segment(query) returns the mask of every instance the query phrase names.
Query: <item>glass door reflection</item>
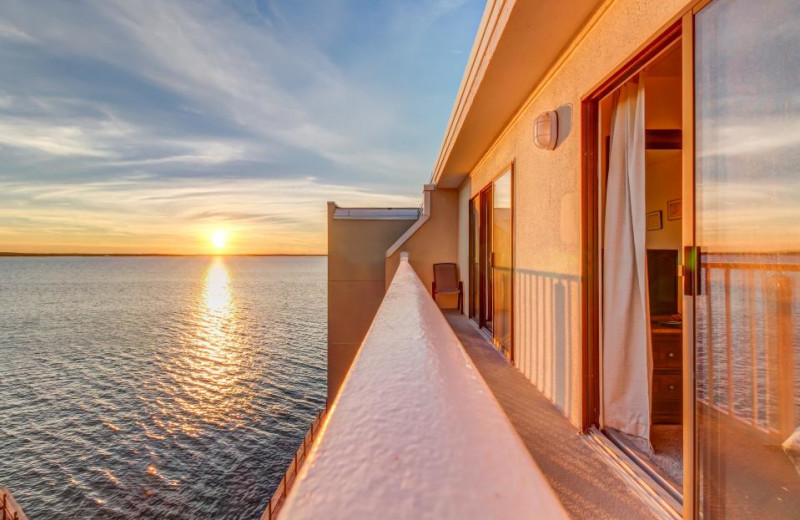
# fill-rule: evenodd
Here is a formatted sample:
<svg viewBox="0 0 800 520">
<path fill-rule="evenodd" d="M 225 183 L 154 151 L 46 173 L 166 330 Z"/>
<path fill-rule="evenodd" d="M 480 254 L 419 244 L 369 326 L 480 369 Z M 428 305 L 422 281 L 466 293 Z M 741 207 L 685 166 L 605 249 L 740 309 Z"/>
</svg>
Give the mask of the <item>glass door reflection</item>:
<svg viewBox="0 0 800 520">
<path fill-rule="evenodd" d="M 695 16 L 696 242 L 700 250 L 695 303 L 697 486 L 699 515 L 707 519 L 800 518 L 800 292 L 800 124 L 800 99 L 797 95 L 798 59 L 800 55 L 800 4 L 794 0 L 715 0 Z"/>
<path fill-rule="evenodd" d="M 492 252 L 491 256 L 493 319 L 493 335 L 496 346 L 509 358 L 511 358 L 512 320 L 512 269 L 513 265 L 512 252 L 512 198 L 511 171 L 509 170 L 496 179 L 493 184 L 492 195 L 492 213 L 491 234 Z"/>
</svg>

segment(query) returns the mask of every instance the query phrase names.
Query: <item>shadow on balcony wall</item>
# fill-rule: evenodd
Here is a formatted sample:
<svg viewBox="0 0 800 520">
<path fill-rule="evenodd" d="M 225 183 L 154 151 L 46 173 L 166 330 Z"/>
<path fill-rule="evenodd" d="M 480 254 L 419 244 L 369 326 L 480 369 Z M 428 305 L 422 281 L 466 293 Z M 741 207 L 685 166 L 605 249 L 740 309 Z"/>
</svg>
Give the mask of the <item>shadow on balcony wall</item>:
<svg viewBox="0 0 800 520">
<path fill-rule="evenodd" d="M 515 336 L 516 365 L 536 386 L 546 396 L 576 425 L 580 419 L 580 392 L 575 388 L 580 379 L 580 316 L 580 276 L 522 269 L 515 269 Z"/>
</svg>

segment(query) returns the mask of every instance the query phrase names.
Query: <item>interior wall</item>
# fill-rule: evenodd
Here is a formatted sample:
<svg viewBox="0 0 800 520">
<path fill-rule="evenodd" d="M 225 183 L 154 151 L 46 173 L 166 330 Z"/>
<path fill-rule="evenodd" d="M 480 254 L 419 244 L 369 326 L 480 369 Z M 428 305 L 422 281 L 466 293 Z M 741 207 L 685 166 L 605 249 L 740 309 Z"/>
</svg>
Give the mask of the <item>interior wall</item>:
<svg viewBox="0 0 800 520">
<path fill-rule="evenodd" d="M 662 230 L 647 230 L 646 235 L 646 248 L 651 249 L 668 249 L 681 251 L 682 247 L 682 237 L 681 220 L 669 220 L 667 206 L 669 201 L 681 199 L 682 189 L 681 166 L 681 150 L 647 150 L 646 155 L 646 212 L 662 211 Z"/>
<path fill-rule="evenodd" d="M 663 228 L 659 230 L 649 230 L 646 234 L 646 246 L 650 249 L 665 249 L 682 250 L 681 220 L 668 220 L 667 203 L 672 200 L 682 199 L 681 150 L 647 150 L 646 155 L 646 212 L 661 211 Z M 679 75 L 663 76 L 655 76 L 645 75 L 645 120 L 647 129 L 681 129 L 681 79 Z M 674 74 L 680 74 L 680 53 L 676 52 L 664 60 L 659 68 Z M 677 60 L 677 69 L 671 64 Z"/>
<path fill-rule="evenodd" d="M 582 97 L 586 95 L 614 70 L 625 63 L 647 40 L 665 27 L 687 4 L 686 0 L 667 0 L 660 2 L 641 0 L 618 0 L 612 3 L 557 69 L 550 74 L 524 109 L 506 129 L 470 174 L 470 179 L 460 187 L 460 222 L 469 217 L 467 201 L 484 187 L 511 162 L 515 161 L 515 236 L 514 314 L 515 364 L 576 426 L 580 427 L 582 394 L 581 361 L 582 334 L 581 311 L 581 163 L 580 114 Z M 559 113 L 559 139 L 555 150 L 537 149 L 533 142 L 533 122 L 538 113 L 557 109 Z M 467 273 L 465 262 L 469 246 L 468 227 L 460 226 L 459 251 L 462 272 Z"/>
</svg>

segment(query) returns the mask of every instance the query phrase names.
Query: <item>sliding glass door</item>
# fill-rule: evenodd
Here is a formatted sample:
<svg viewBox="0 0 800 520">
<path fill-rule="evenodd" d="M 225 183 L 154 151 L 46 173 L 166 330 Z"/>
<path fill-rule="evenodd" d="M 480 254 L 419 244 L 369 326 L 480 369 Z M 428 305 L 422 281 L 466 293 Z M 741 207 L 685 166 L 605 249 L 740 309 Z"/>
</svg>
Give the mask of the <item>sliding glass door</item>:
<svg viewBox="0 0 800 520">
<path fill-rule="evenodd" d="M 483 329 L 492 336 L 495 346 L 508 357 L 512 357 L 512 298 L 513 238 L 512 173 L 510 169 L 498 177 L 470 201 L 470 317 Z"/>
<path fill-rule="evenodd" d="M 715 0 L 696 14 L 694 22 L 695 84 L 695 242 L 699 249 L 695 304 L 696 477 L 697 509 L 704 519 L 800 518 L 800 262 L 800 89 L 800 4 L 795 0 Z"/>
<path fill-rule="evenodd" d="M 512 232 L 512 175 L 510 170 L 497 178 L 493 183 L 492 196 L 492 249 L 491 266 L 493 285 L 492 289 L 493 297 L 493 336 L 495 344 L 507 357 L 511 359 L 512 322 L 511 318 L 512 310 Z"/>
</svg>

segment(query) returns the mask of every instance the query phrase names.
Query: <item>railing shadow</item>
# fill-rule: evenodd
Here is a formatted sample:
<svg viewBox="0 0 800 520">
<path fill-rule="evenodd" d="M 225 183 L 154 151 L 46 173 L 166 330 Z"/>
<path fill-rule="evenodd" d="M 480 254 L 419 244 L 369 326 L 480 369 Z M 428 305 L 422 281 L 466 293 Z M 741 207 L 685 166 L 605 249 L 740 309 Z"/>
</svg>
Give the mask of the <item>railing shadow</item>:
<svg viewBox="0 0 800 520">
<path fill-rule="evenodd" d="M 574 275 L 515 268 L 514 272 L 515 364 L 536 386 L 546 396 L 569 417 L 579 412 L 580 397 L 574 390 L 575 381 L 580 377 L 580 342 L 581 318 L 580 303 L 581 279 L 579 275 Z"/>
</svg>

